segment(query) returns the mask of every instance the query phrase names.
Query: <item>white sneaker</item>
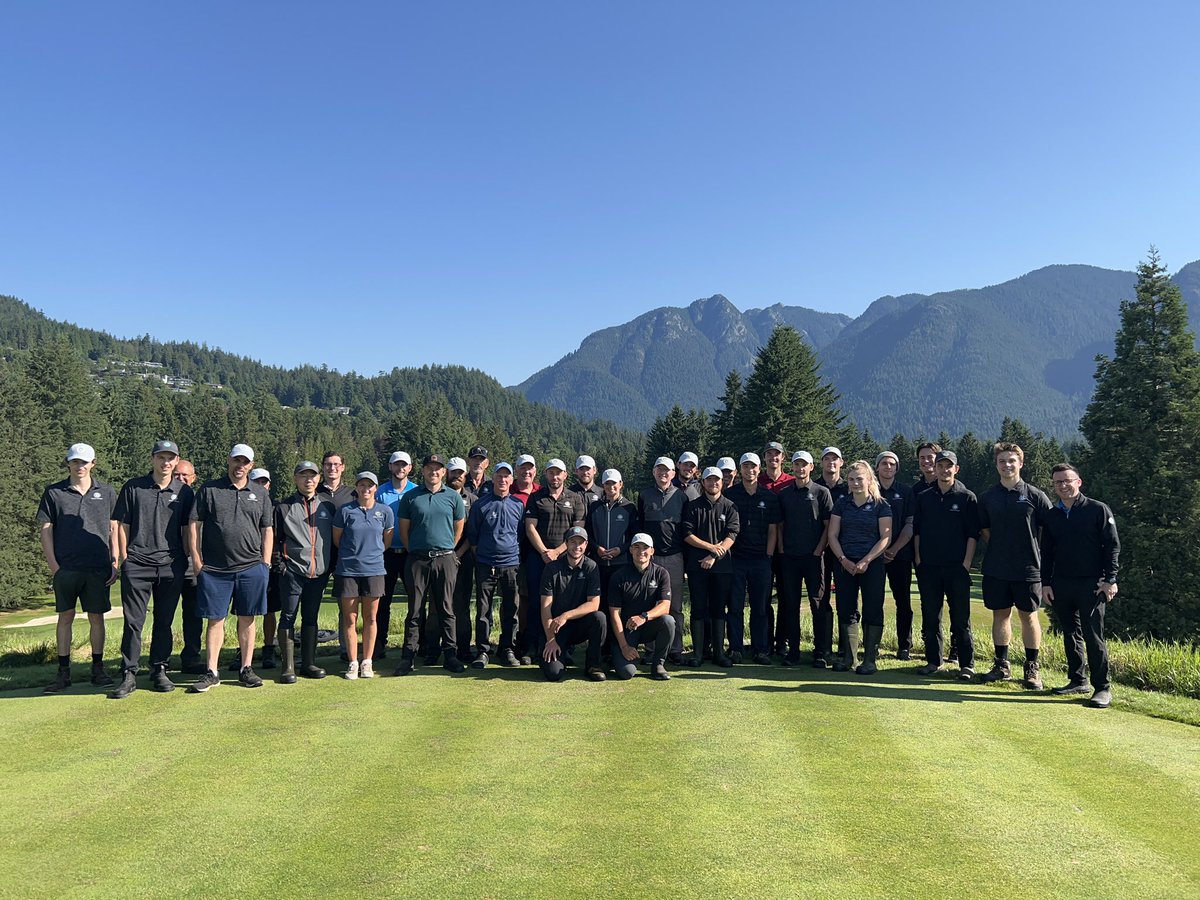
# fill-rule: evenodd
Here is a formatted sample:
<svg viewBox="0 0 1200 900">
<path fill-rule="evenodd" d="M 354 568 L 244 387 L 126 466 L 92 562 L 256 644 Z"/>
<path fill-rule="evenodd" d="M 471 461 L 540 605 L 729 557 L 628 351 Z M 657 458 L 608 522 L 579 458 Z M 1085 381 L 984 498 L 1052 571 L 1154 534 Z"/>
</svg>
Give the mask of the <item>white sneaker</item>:
<svg viewBox="0 0 1200 900">
<path fill-rule="evenodd" d="M 372 660 L 366 659 L 361 662 L 359 669 L 359 677 L 366 679 L 374 677 Z"/>
<path fill-rule="evenodd" d="M 359 665 L 358 661 L 352 661 L 348 663 L 348 668 L 343 677 L 348 680 L 357 680 L 359 677 Z"/>
</svg>

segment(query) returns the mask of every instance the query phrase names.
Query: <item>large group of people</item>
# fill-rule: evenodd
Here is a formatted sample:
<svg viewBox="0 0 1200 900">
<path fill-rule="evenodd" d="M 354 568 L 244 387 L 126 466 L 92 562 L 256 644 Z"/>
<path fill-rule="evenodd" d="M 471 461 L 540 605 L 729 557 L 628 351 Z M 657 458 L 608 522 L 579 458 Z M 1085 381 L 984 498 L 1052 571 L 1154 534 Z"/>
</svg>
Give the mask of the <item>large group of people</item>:
<svg viewBox="0 0 1200 900">
<path fill-rule="evenodd" d="M 338 452 L 294 466 L 292 494 L 273 503 L 270 471 L 254 467 L 255 451 L 243 442 L 230 448 L 226 472 L 197 486 L 194 468 L 170 439 L 152 446 L 148 472 L 116 490 L 93 477 L 95 450 L 79 442 L 66 451 L 67 478 L 46 488 L 37 516 L 58 610 L 56 675 L 47 693 L 71 687 L 71 634 L 77 607 L 89 616 L 93 682 L 121 699 L 138 689 L 145 621 L 152 614 L 148 683 L 154 691 L 171 692 L 172 625 L 182 599 L 181 671 L 199 676 L 188 689 L 201 694 L 221 683 L 219 658 L 230 613 L 236 614 L 238 682 L 251 689 L 264 683 L 253 668 L 258 620 L 264 623 L 260 669 L 278 669 L 281 684 L 326 677 L 317 660 L 319 607 L 332 577 L 345 679 L 370 679 L 387 655 L 392 605 L 401 584 L 408 602 L 396 676 L 439 662 L 449 671 L 538 664 L 547 681 L 560 681 L 583 643 L 585 678 L 633 678 L 642 664 L 651 678 L 667 681 L 672 666 L 801 665 L 801 600 L 806 594 L 812 621 L 811 666 L 866 675 L 876 673 L 885 622 L 885 590 L 891 588 L 900 660 L 914 654 L 912 592 L 914 574 L 922 614 L 923 676 L 957 664 L 957 678 L 990 683 L 1010 680 L 1011 609 L 1017 610 L 1025 652 L 1021 685 L 1041 690 L 1039 608 L 1053 603 L 1065 637 L 1069 681 L 1053 694 L 1091 693 L 1089 704 L 1103 709 L 1112 701 L 1103 625 L 1105 606 L 1116 596 L 1119 544 L 1114 517 L 1107 505 L 1082 495 L 1080 473 L 1067 462 L 1052 468 L 1054 499 L 1022 479 L 1023 450 L 1012 442 L 994 445 L 998 482 L 977 496 L 959 481 L 956 454 L 929 442 L 918 448 L 919 479 L 912 485 L 897 480 L 900 461 L 893 452 L 847 463 L 838 447 L 792 453 L 789 474 L 780 442 L 704 468 L 693 451 L 654 461 L 651 486 L 628 501 L 621 472 L 580 454 L 572 471 L 559 457 L 546 461 L 540 480 L 533 455 L 493 463 L 478 445 L 464 457 L 424 456 L 417 485 L 409 452 L 392 452 L 385 481 L 368 469 L 347 482 Z M 980 538 L 987 544 L 981 569 L 983 602 L 993 617 L 994 665 L 977 677 L 970 610 L 971 570 Z M 123 617 L 119 681 L 107 673 L 103 657 L 110 586 L 119 579 Z M 684 648 L 684 588 L 690 597 L 690 654 Z M 943 606 L 949 607 L 949 648 L 941 627 Z"/>
</svg>

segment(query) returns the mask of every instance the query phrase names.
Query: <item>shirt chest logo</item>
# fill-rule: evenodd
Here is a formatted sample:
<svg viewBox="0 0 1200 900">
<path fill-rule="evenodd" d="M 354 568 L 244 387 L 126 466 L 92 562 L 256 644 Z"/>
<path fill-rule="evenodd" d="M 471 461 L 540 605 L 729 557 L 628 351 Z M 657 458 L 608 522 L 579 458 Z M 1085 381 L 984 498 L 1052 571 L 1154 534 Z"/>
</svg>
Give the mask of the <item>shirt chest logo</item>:
<svg viewBox="0 0 1200 900">
<path fill-rule="evenodd" d="M 96 491 L 91 495 L 91 499 L 98 500 L 103 499 L 101 492 Z"/>
<path fill-rule="evenodd" d="M 321 510 L 318 515 L 319 518 L 326 519 L 329 517 L 327 511 L 323 510 Z"/>
<path fill-rule="evenodd" d="M 248 496 L 249 500 L 257 502 L 257 498 L 256 494 L 251 492 Z"/>
<path fill-rule="evenodd" d="M 172 493 L 169 498 L 169 502 L 173 502 L 177 500 L 179 495 Z"/>
<path fill-rule="evenodd" d="M 618 513 L 615 517 L 617 521 L 624 521 L 626 516 L 622 513 Z"/>
<path fill-rule="evenodd" d="M 959 508 L 957 503 L 954 503 L 950 506 L 949 511 L 954 512 L 958 512 Z"/>
<path fill-rule="evenodd" d="M 651 588 L 655 588 L 659 585 L 657 585 L 657 581 L 653 580 L 652 580 L 647 584 Z"/>
<path fill-rule="evenodd" d="M 719 514 L 718 519 L 719 523 L 724 524 L 726 521 L 726 516 L 723 514 Z"/>
<path fill-rule="evenodd" d="M 383 517 L 382 512 L 377 510 L 373 514 L 375 519 L 382 519 Z"/>
<path fill-rule="evenodd" d="M 562 508 L 567 509 L 572 508 L 572 502 L 564 500 L 559 504 Z"/>
<path fill-rule="evenodd" d="M 759 501 L 758 506 L 759 509 L 765 509 L 766 504 L 765 501 Z"/>
</svg>

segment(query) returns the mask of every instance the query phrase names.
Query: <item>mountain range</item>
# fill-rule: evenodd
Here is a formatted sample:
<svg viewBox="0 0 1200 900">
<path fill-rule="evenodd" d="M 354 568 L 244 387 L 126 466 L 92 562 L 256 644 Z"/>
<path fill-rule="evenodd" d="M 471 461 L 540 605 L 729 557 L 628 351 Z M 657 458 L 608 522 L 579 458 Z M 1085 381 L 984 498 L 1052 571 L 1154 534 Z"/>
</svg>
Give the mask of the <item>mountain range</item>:
<svg viewBox="0 0 1200 900">
<path fill-rule="evenodd" d="M 755 354 L 777 324 L 788 324 L 800 331 L 816 350 L 824 373 L 841 395 L 841 408 L 855 423 L 877 435 L 992 434 L 1005 416 L 1016 417 L 1051 436 L 1072 437 L 1092 392 L 1096 353 L 1111 353 L 1122 299 L 1133 298 L 1136 273 L 1081 265 L 1051 265 L 997 285 L 937 293 L 880 297 L 857 318 L 784 304 L 741 312 L 722 294 L 698 300 L 685 307 L 656 308 L 627 323 L 593 332 L 573 351 L 516 387 L 532 400 L 642 430 L 677 403 L 686 408 L 715 409 L 728 371 L 750 372 Z M 1200 261 L 1185 266 L 1173 277 L 1189 307 L 1193 330 L 1200 320 Z"/>
</svg>

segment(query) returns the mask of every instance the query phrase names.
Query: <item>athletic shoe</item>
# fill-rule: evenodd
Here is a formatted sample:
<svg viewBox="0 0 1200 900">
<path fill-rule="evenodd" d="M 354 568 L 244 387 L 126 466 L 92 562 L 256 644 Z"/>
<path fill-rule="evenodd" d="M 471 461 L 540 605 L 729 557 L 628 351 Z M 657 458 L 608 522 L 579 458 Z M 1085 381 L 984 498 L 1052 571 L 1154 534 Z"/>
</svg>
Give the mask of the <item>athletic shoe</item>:
<svg viewBox="0 0 1200 900">
<path fill-rule="evenodd" d="M 96 686 L 109 686 L 114 683 L 114 679 L 107 674 L 102 663 L 93 662 L 91 669 L 91 683 Z"/>
<path fill-rule="evenodd" d="M 951 646 L 947 657 L 947 661 L 953 663 L 958 662 L 958 652 L 957 647 Z"/>
<path fill-rule="evenodd" d="M 169 692 L 175 690 L 175 684 L 171 681 L 167 675 L 167 669 L 163 666 L 157 666 L 151 670 L 150 678 L 152 689 L 157 692 Z"/>
<path fill-rule="evenodd" d="M 373 650 L 372 659 L 375 660 L 382 660 L 386 658 L 387 652 L 387 646 L 386 642 L 381 643 L 377 638 L 375 649 Z"/>
<path fill-rule="evenodd" d="M 263 681 L 260 677 L 256 675 L 251 666 L 247 665 L 240 670 L 239 677 L 239 683 L 243 686 L 249 688 L 257 688 L 263 686 Z"/>
<path fill-rule="evenodd" d="M 72 682 L 70 668 L 58 668 L 54 681 L 43 689 L 43 693 L 57 693 L 71 686 Z"/>
<path fill-rule="evenodd" d="M 348 663 L 348 667 L 343 677 L 347 680 L 357 680 L 359 677 L 359 664 L 356 660 Z"/>
<path fill-rule="evenodd" d="M 1109 708 L 1112 698 L 1110 690 L 1106 688 L 1096 690 L 1090 699 L 1086 701 L 1085 705 L 1092 708 L 1103 709 Z"/>
<path fill-rule="evenodd" d="M 967 667 L 960 668 L 957 678 L 961 681 L 966 681 L 968 682 L 974 680 L 975 676 L 975 672 L 973 668 Z"/>
<path fill-rule="evenodd" d="M 337 630 L 328 629 L 318 629 L 317 634 L 317 643 L 327 643 L 337 639 L 338 635 Z"/>
<path fill-rule="evenodd" d="M 753 662 L 759 665 L 769 666 L 773 663 L 770 655 L 765 653 L 758 653 L 753 656 Z"/>
<path fill-rule="evenodd" d="M 1022 683 L 1022 687 L 1032 690 L 1042 690 L 1043 684 L 1040 673 L 1040 662 L 1027 660 L 1024 664 Z"/>
<path fill-rule="evenodd" d="M 996 660 L 991 670 L 980 677 L 980 681 L 985 684 L 1010 680 L 1011 676 L 1011 669 L 1008 660 Z"/>
<path fill-rule="evenodd" d="M 828 668 L 828 663 L 824 656 L 813 655 L 812 666 L 815 669 L 824 669 Z"/>
<path fill-rule="evenodd" d="M 108 696 L 113 699 L 123 699 L 127 697 L 137 689 L 136 677 L 132 671 L 127 670 L 123 674 L 120 684 L 113 690 L 109 692 Z"/>
<path fill-rule="evenodd" d="M 930 663 L 916 669 L 918 675 L 929 676 L 942 672 L 943 666 Z"/>
<path fill-rule="evenodd" d="M 675 651 L 668 652 L 667 662 L 675 666 L 683 665 L 683 657 L 682 653 Z"/>
<path fill-rule="evenodd" d="M 588 679 L 594 682 L 602 682 L 606 681 L 606 674 L 602 667 L 592 667 L 587 670 L 587 675 Z"/>
<path fill-rule="evenodd" d="M 412 657 L 404 656 L 395 670 L 395 676 L 404 676 L 411 674 L 414 669 L 414 662 Z"/>
<path fill-rule="evenodd" d="M 1090 689 L 1085 683 L 1071 681 L 1066 685 L 1051 689 L 1050 693 L 1059 696 L 1081 694 L 1088 693 Z"/>
<path fill-rule="evenodd" d="M 232 658 L 226 668 L 226 671 L 231 672 L 240 672 L 241 668 L 241 661 L 240 650 Z"/>
<path fill-rule="evenodd" d="M 490 661 L 487 652 L 479 652 L 471 663 L 471 667 L 477 669 L 485 669 Z"/>
<path fill-rule="evenodd" d="M 728 654 L 728 658 L 735 664 L 740 664 L 743 660 L 743 651 L 739 650 L 731 650 Z"/>
<path fill-rule="evenodd" d="M 906 661 L 910 660 L 911 656 L 909 649 L 901 649 L 897 651 L 896 658 L 897 660 Z"/>
<path fill-rule="evenodd" d="M 203 693 L 220 684 L 220 676 L 215 672 L 211 671 L 207 671 L 190 686 L 188 690 L 192 693 Z"/>
<path fill-rule="evenodd" d="M 424 664 L 431 667 L 437 665 L 441 654 L 437 652 L 425 654 L 424 660 Z"/>
<path fill-rule="evenodd" d="M 374 678 L 373 663 L 371 659 L 364 659 L 359 666 L 359 677 L 365 679 Z"/>
</svg>

